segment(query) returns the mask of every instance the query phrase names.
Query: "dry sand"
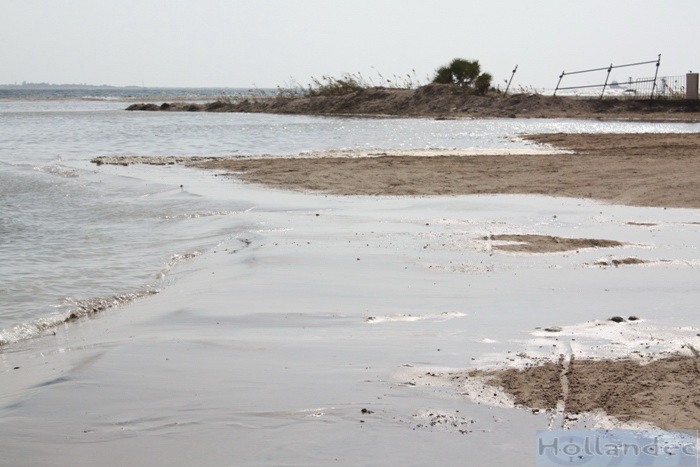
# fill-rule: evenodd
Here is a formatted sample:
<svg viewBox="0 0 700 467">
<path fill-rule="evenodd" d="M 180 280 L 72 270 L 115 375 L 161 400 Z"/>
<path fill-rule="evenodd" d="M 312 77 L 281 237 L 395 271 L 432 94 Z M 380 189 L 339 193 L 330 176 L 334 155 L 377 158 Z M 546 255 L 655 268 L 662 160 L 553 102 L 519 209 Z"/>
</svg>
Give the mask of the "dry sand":
<svg viewBox="0 0 700 467">
<path fill-rule="evenodd" d="M 532 141 L 572 150 L 577 154 L 503 154 L 464 156 L 409 157 L 389 155 L 378 157 L 277 158 L 263 159 L 223 159 L 197 163 L 201 167 L 234 172 L 237 177 L 250 183 L 260 183 L 278 188 L 350 195 L 428 196 L 474 194 L 535 194 L 595 199 L 611 203 L 642 206 L 700 208 L 700 191 L 696 189 L 700 174 L 700 134 L 554 134 L 526 136 Z"/>
</svg>

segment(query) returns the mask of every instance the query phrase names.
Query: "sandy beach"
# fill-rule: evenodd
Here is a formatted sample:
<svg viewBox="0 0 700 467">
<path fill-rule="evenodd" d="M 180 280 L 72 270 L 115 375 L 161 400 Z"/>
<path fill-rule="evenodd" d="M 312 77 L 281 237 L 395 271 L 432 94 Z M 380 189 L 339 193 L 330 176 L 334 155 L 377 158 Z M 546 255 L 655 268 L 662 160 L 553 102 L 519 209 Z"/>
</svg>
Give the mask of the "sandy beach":
<svg viewBox="0 0 700 467">
<path fill-rule="evenodd" d="M 700 199 L 694 186 L 697 135 L 566 135 L 532 136 L 544 152 L 452 154 L 380 151 L 283 157 L 174 158 L 104 157 L 85 164 L 97 173 L 143 178 L 195 194 L 251 206 L 234 214 L 241 228 L 213 249 L 179 265 L 161 292 L 69 323 L 39 338 L 9 346 L 0 353 L 2 449 L 21 465 L 87 465 L 96 460 L 105 465 L 193 464 L 224 465 L 405 465 L 457 464 L 477 452 L 483 465 L 531 465 L 536 429 L 695 428 L 700 424 L 696 393 L 698 335 Z"/>
<path fill-rule="evenodd" d="M 422 157 L 423 151 L 395 155 L 390 151 L 377 151 L 374 157 L 325 157 L 317 159 L 301 158 L 277 158 L 270 160 L 223 160 L 198 163 L 198 167 L 225 170 L 246 181 L 287 189 L 306 190 L 345 195 L 429 196 L 475 194 L 535 194 L 597 199 L 611 203 L 644 206 L 700 208 L 700 194 L 695 187 L 700 177 L 700 134 L 576 134 L 526 136 L 531 141 L 573 151 L 575 154 L 500 154 L 496 151 L 489 155 L 445 156 L 436 150 L 430 157 Z"/>
</svg>

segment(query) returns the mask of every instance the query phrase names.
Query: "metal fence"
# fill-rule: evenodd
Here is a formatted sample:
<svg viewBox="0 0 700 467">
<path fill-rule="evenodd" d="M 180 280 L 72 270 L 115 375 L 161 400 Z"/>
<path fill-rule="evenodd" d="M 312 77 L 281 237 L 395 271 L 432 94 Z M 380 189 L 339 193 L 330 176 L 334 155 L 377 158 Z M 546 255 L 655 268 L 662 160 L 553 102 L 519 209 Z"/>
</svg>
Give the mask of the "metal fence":
<svg viewBox="0 0 700 467">
<path fill-rule="evenodd" d="M 684 99 L 686 94 L 686 75 L 671 76 L 657 77 L 655 89 L 653 83 L 653 79 L 647 78 L 634 79 L 630 78 L 627 82 L 620 83 L 620 87 L 622 87 L 624 95 L 636 99 L 646 99 L 651 98 L 658 99 Z"/>
<path fill-rule="evenodd" d="M 630 67 L 634 67 L 654 64 L 657 69 L 653 78 L 639 78 L 632 81 L 632 78 L 629 79 L 629 87 L 624 91 L 628 91 L 627 96 L 638 99 L 645 98 L 651 99 L 661 96 L 657 87 L 658 72 L 660 64 L 661 55 L 655 60 L 619 65 L 611 65 L 607 67 L 598 68 L 569 72 L 563 71 L 560 76 L 554 94 L 555 95 L 560 91 L 589 92 L 593 89 L 600 89 L 600 98 L 604 97 L 607 91 L 610 93 L 613 89 L 618 90 L 622 86 L 614 81 L 610 83 L 610 78 L 611 72 L 615 69 Z M 604 83 L 574 85 L 576 86 L 562 86 L 562 81 L 564 77 L 572 75 L 578 75 L 594 73 L 600 74 L 606 71 Z"/>
</svg>

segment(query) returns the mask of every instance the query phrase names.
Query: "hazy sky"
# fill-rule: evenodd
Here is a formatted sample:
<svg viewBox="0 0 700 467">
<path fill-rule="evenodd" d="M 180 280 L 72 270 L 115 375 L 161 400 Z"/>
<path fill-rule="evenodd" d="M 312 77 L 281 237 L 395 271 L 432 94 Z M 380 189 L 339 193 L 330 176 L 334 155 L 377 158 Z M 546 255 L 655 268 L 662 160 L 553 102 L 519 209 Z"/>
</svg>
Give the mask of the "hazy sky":
<svg viewBox="0 0 700 467">
<path fill-rule="evenodd" d="M 296 81 L 306 84 L 312 76 L 358 73 L 378 81 L 380 72 L 385 78 L 415 73 L 421 81 L 455 57 L 480 60 L 483 71 L 491 72 L 497 84 L 508 78 L 515 64 L 519 66 L 513 85 L 554 88 L 560 72 L 651 60 L 662 54 L 660 75 L 681 75 L 691 70 L 700 72 L 699 31 L 700 0 L 593 0 L 583 1 L 555 0 L 420 0 L 195 0 L 0 0 L 0 84 L 35 82 L 162 86 L 274 87 Z M 654 66 L 615 72 L 616 79 L 653 75 Z"/>
</svg>

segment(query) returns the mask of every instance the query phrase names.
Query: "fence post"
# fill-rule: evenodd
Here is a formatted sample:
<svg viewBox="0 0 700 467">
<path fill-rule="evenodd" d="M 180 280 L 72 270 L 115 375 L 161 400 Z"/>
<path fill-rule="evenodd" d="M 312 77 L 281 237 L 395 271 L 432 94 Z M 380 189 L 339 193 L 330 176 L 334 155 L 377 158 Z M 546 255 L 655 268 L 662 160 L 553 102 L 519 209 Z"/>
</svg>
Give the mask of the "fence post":
<svg viewBox="0 0 700 467">
<path fill-rule="evenodd" d="M 607 84 L 608 80 L 609 80 L 609 76 L 613 68 L 613 64 L 611 63 L 610 67 L 608 68 L 606 78 L 603 87 L 601 95 L 601 99 L 603 98 Z"/>
<path fill-rule="evenodd" d="M 655 92 L 659 67 L 660 65 L 660 60 L 661 54 L 658 54 L 658 59 L 656 63 L 656 70 L 655 74 L 651 93 L 650 100 L 653 100 L 654 90 Z"/>
<path fill-rule="evenodd" d="M 564 75 L 565 75 L 565 71 L 562 71 L 561 76 L 560 74 L 559 79 L 557 85 L 553 94 L 553 96 L 556 96 L 556 94 L 559 88 L 559 86 Z"/>
<path fill-rule="evenodd" d="M 686 73 L 686 99 L 693 100 L 697 100 L 699 97 L 699 88 L 698 90 L 699 82 L 699 73 Z"/>
<path fill-rule="evenodd" d="M 504 97 L 506 96 L 512 81 L 515 74 L 517 70 L 518 66 L 517 63 L 514 69 L 513 69 L 511 77 L 508 83 L 505 91 L 503 95 Z"/>
</svg>

